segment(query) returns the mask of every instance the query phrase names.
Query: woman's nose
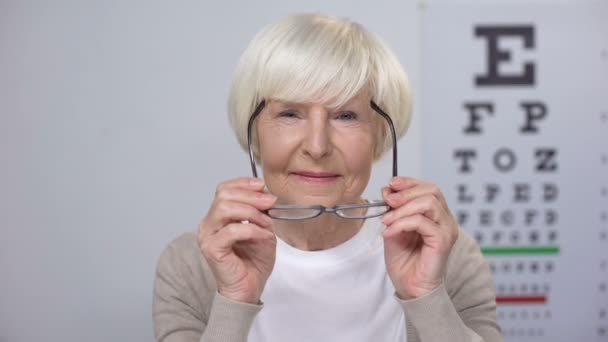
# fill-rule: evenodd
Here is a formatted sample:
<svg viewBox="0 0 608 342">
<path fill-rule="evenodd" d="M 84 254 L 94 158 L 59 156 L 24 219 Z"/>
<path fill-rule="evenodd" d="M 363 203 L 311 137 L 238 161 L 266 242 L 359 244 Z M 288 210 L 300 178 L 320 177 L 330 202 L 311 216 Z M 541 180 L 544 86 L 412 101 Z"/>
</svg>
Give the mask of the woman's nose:
<svg viewBox="0 0 608 342">
<path fill-rule="evenodd" d="M 303 147 L 304 153 L 315 159 L 321 159 L 331 154 L 333 147 L 330 136 L 331 127 L 328 118 L 329 114 L 323 107 L 311 110 L 309 122 L 304 140 Z"/>
</svg>

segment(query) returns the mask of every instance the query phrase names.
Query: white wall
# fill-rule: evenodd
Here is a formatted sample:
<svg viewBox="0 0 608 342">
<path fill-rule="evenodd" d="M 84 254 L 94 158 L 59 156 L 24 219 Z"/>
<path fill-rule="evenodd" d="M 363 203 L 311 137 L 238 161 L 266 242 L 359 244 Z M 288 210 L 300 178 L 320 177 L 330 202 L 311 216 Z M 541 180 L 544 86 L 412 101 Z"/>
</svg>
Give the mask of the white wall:
<svg viewBox="0 0 608 342">
<path fill-rule="evenodd" d="M 395 50 L 412 78 L 415 92 L 418 88 L 419 42 L 418 10 L 414 1 L 329 1 L 287 2 L 278 0 L 206 2 L 200 1 L 28 1 L 0 0 L 0 341 L 153 341 L 151 308 L 153 278 L 157 257 L 169 241 L 184 231 L 193 230 L 206 211 L 217 183 L 235 176 L 249 176 L 248 156 L 239 149 L 226 120 L 226 94 L 234 65 L 251 36 L 264 25 L 293 12 L 314 11 L 353 18 L 385 38 Z M 419 124 L 415 118 L 410 133 L 400 143 L 400 174 L 419 176 Z M 372 185 L 374 195 L 382 181 L 388 180 L 390 168 L 384 163 Z"/>
</svg>

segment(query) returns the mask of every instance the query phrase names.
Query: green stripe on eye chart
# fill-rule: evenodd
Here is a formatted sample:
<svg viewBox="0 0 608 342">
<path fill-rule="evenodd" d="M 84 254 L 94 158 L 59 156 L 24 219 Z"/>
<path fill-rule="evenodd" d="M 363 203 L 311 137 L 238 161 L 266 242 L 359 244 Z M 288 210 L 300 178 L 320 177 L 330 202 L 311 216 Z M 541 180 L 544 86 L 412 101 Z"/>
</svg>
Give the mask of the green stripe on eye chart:
<svg viewBox="0 0 608 342">
<path fill-rule="evenodd" d="M 508 246 L 504 247 L 484 247 L 480 249 L 484 255 L 555 255 L 559 254 L 560 250 L 559 246 L 540 246 L 536 247 L 532 246 L 517 247 L 513 246 Z"/>
</svg>

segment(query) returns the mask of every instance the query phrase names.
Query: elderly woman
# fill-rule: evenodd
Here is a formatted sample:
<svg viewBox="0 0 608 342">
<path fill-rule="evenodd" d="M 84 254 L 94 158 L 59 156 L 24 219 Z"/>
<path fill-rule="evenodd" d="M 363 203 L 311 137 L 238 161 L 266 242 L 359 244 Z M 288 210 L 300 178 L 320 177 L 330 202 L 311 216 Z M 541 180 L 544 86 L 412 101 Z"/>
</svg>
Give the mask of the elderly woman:
<svg viewBox="0 0 608 342">
<path fill-rule="evenodd" d="M 382 201 L 367 200 L 361 197 L 369 181 L 373 162 L 390 149 L 396 159 L 396 138 L 402 136 L 409 125 L 411 104 L 406 75 L 394 54 L 376 37 L 355 22 L 319 15 L 294 15 L 261 31 L 243 53 L 235 74 L 229 97 L 229 119 L 242 147 L 249 152 L 253 177 L 230 180 L 218 185 L 213 202 L 196 233 L 188 233 L 173 241 L 159 259 L 154 296 L 154 324 L 158 342 L 214 341 L 502 341 L 496 321 L 495 295 L 490 272 L 476 243 L 458 227 L 438 187 L 412 178 L 397 176 L 395 158 L 390 183 L 381 191 Z M 263 172 L 263 180 L 257 177 L 256 162 Z"/>
</svg>

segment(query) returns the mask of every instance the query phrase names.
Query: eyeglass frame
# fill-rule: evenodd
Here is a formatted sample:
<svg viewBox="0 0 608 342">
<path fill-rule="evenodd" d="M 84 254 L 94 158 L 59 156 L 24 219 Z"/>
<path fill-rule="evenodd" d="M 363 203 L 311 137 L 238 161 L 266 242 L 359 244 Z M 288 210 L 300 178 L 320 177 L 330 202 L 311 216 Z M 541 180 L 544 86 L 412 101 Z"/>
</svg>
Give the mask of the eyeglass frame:
<svg viewBox="0 0 608 342">
<path fill-rule="evenodd" d="M 315 215 L 303 218 L 282 218 L 270 216 L 276 219 L 289 220 L 301 220 L 314 218 L 319 216 L 324 213 L 333 213 L 340 217 L 348 219 L 356 219 L 376 217 L 382 215 L 386 212 L 370 216 L 360 217 L 345 217 L 339 213 L 340 210 L 381 206 L 386 206 L 390 208 L 385 202 L 379 201 L 366 204 L 352 204 L 340 205 L 332 207 L 327 207 L 320 205 L 300 206 L 302 205 L 279 205 L 270 209 L 314 209 L 319 211 Z M 370 107 L 385 119 L 389 126 L 390 132 L 392 139 L 392 152 L 393 156 L 392 169 L 392 176 L 395 177 L 398 175 L 397 162 L 397 142 L 394 124 L 390 116 L 383 110 L 372 100 L 370 100 Z M 252 145 L 252 127 L 255 120 L 266 106 L 266 101 L 264 98 L 256 107 L 254 111 L 251 115 L 248 121 L 247 132 L 247 140 L 249 153 L 249 157 L 253 176 L 258 179 L 258 177 Z M 268 214 L 269 209 L 264 212 Z"/>
</svg>

